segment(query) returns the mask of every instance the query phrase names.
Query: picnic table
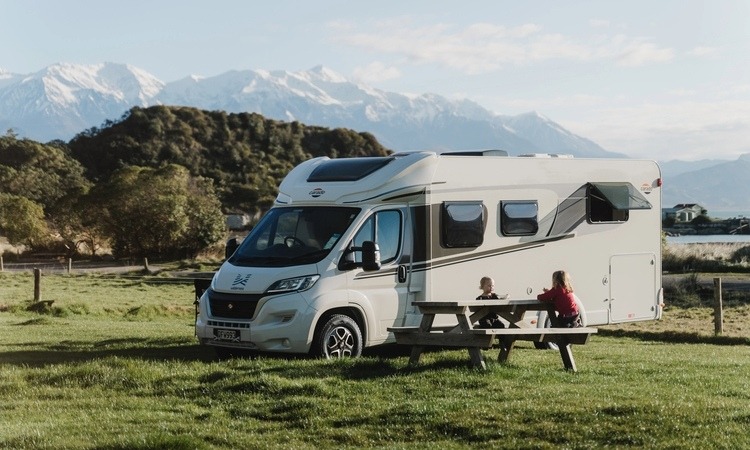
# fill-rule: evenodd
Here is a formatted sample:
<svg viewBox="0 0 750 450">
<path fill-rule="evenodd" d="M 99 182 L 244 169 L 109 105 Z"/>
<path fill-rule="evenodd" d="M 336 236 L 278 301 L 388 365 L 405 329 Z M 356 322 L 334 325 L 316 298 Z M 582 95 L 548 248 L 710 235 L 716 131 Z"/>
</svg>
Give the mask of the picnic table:
<svg viewBox="0 0 750 450">
<path fill-rule="evenodd" d="M 417 301 L 412 304 L 418 307 L 422 315 L 420 326 L 398 327 L 389 327 L 389 331 L 394 333 L 397 343 L 412 346 L 409 365 L 417 365 L 426 346 L 467 348 L 472 366 L 483 369 L 487 368 L 481 350 L 491 348 L 498 337 L 501 350 L 498 359 L 501 363 L 508 360 L 516 341 L 553 342 L 557 344 L 565 369 L 573 371 L 577 371 L 570 344 L 585 344 L 591 335 L 597 332 L 596 328 L 583 327 L 575 328 L 540 328 L 525 321 L 524 316 L 527 311 L 547 311 L 553 317 L 555 313 L 553 305 L 534 299 L 496 299 L 490 300 L 438 301 Z M 495 313 L 509 323 L 506 328 L 476 328 L 477 321 L 490 313 Z M 455 315 L 458 324 L 447 326 L 434 326 L 435 317 L 442 314 Z"/>
</svg>

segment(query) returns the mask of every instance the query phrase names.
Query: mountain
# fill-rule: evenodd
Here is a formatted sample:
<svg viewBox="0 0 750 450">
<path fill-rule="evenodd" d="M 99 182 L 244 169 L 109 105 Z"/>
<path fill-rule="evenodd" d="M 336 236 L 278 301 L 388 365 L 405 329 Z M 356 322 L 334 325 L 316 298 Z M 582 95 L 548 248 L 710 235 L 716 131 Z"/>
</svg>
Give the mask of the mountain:
<svg viewBox="0 0 750 450">
<path fill-rule="evenodd" d="M 736 161 L 724 161 L 694 170 L 680 173 L 669 177 L 663 174 L 664 181 L 663 194 L 663 204 L 666 208 L 681 203 L 698 203 L 705 207 L 709 212 L 725 210 L 742 211 L 750 211 L 750 158 L 750 154 L 741 155 Z"/>
<path fill-rule="evenodd" d="M 253 70 L 233 71 L 206 78 L 191 76 L 167 84 L 134 66 L 111 63 L 91 65 L 55 64 L 29 76 L 0 71 L 0 129 L 13 129 L 20 136 L 42 141 L 58 139 L 66 141 L 84 130 L 117 120 L 132 106 L 175 105 L 230 112 L 257 112 L 268 118 L 328 127 L 343 127 L 372 133 L 383 145 L 394 150 L 501 148 L 512 154 L 531 153 L 566 153 L 579 156 L 616 157 L 625 156 L 609 152 L 591 141 L 574 134 L 536 112 L 517 116 L 498 116 L 469 100 L 450 100 L 435 94 L 409 95 L 387 92 L 349 81 L 330 69 L 320 66 L 300 72 Z"/>
<path fill-rule="evenodd" d="M 512 155 L 527 153 L 560 153 L 583 157 L 627 157 L 621 154 L 608 151 L 590 140 L 572 133 L 553 121 L 536 112 L 512 116 L 497 115 L 470 100 L 451 100 L 436 94 L 409 95 L 384 91 L 350 81 L 330 69 L 320 66 L 301 72 L 255 70 L 231 71 L 212 77 L 189 76 L 167 84 L 142 70 L 127 64 L 103 63 L 91 65 L 56 64 L 32 74 L 16 74 L 0 69 L 0 131 L 12 128 L 17 135 L 44 142 L 57 139 L 68 141 L 80 132 L 117 121 L 133 106 L 176 105 L 231 113 L 256 112 L 267 118 L 333 128 L 340 127 L 372 133 L 382 145 L 393 150 L 502 148 Z M 729 209 L 750 211 L 750 192 L 744 188 L 744 181 L 750 179 L 750 157 L 745 156 L 734 162 L 707 160 L 695 162 L 671 161 L 662 163 L 664 186 L 663 202 L 665 206 L 681 203 L 699 202 L 709 210 Z"/>
<path fill-rule="evenodd" d="M 108 120 L 116 119 L 133 106 L 147 106 L 155 95 L 162 90 L 165 84 L 144 71 L 129 65 L 109 63 L 91 65 L 56 64 L 30 75 L 0 74 L 0 128 L 13 128 L 18 135 L 42 141 L 57 139 L 67 140 L 79 132 Z"/>
</svg>

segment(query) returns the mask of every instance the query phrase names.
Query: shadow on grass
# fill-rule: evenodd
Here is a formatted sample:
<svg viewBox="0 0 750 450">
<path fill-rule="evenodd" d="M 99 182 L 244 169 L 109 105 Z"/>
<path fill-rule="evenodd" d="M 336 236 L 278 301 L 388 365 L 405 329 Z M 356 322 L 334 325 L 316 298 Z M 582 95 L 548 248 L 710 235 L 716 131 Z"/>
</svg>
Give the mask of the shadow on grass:
<svg viewBox="0 0 750 450">
<path fill-rule="evenodd" d="M 0 353 L 0 359 L 5 364 L 39 367 L 111 357 L 133 358 L 145 360 L 162 361 L 168 360 L 189 361 L 201 361 L 208 362 L 216 359 L 214 352 L 199 345 L 184 345 L 177 344 L 173 341 L 158 341 L 143 339 L 132 338 L 103 341 L 97 343 L 65 341 L 40 350 L 38 343 L 30 343 L 25 345 L 35 347 L 35 350 L 20 350 Z"/>
<path fill-rule="evenodd" d="M 602 336 L 623 337 L 633 338 L 645 341 L 657 341 L 673 343 L 701 344 L 724 345 L 750 345 L 750 338 L 745 337 L 715 336 L 702 335 L 697 333 L 669 331 L 659 332 L 654 332 L 634 330 L 615 330 L 599 329 L 598 334 Z"/>
<path fill-rule="evenodd" d="M 170 339 L 121 338 L 98 341 L 64 341 L 54 344 L 38 342 L 31 342 L 21 345 L 22 350 L 0 352 L 0 360 L 3 364 L 36 367 L 40 367 L 114 357 L 137 359 L 148 361 L 166 361 L 171 360 L 182 361 L 211 362 L 229 359 L 254 359 L 261 357 L 266 359 L 289 360 L 314 359 L 306 354 L 291 354 L 254 352 L 240 353 L 230 358 L 224 357 L 220 358 L 212 347 L 189 343 L 185 340 Z M 352 377 L 363 379 L 370 375 L 382 377 L 383 373 L 373 370 L 374 366 L 398 368 L 395 359 L 410 355 L 410 347 L 392 344 L 363 350 L 362 357 L 349 371 Z M 386 372 L 393 373 L 389 368 Z"/>
</svg>

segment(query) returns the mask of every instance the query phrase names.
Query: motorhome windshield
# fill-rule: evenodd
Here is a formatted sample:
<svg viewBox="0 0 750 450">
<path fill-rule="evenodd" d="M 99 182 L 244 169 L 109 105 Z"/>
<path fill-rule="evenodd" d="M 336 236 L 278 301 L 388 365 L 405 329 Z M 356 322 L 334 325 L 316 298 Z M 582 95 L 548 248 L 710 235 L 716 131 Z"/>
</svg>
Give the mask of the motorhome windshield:
<svg viewBox="0 0 750 450">
<path fill-rule="evenodd" d="M 252 231 L 229 260 L 230 264 L 242 266 L 280 267 L 319 262 L 327 255 L 360 212 L 360 208 L 326 207 L 285 207 L 271 209 Z"/>
</svg>

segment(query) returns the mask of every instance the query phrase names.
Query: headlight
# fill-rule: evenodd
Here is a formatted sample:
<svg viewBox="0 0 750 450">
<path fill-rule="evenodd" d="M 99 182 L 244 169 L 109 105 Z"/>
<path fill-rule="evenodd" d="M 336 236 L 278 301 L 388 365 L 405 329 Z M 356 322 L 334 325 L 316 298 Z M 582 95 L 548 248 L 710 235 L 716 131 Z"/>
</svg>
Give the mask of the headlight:
<svg viewBox="0 0 750 450">
<path fill-rule="evenodd" d="M 276 282 L 269 287 L 266 292 L 269 293 L 277 293 L 297 291 L 303 291 L 311 288 L 321 276 L 317 275 L 308 275 L 306 276 L 298 277 L 281 280 Z"/>
</svg>

